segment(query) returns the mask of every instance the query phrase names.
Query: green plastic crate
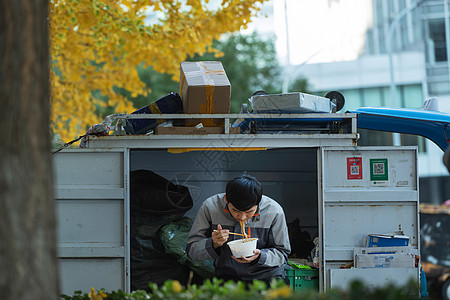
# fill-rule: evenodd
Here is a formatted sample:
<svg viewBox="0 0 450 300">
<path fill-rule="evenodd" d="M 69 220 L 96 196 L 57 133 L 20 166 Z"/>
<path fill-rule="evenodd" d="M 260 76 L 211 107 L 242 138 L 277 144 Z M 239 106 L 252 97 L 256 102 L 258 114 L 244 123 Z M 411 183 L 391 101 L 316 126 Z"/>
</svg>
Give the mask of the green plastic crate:
<svg viewBox="0 0 450 300">
<path fill-rule="evenodd" d="M 318 290 L 319 288 L 318 269 L 286 269 L 286 275 L 290 282 L 290 286 L 295 290 L 309 289 L 313 289 Z"/>
</svg>

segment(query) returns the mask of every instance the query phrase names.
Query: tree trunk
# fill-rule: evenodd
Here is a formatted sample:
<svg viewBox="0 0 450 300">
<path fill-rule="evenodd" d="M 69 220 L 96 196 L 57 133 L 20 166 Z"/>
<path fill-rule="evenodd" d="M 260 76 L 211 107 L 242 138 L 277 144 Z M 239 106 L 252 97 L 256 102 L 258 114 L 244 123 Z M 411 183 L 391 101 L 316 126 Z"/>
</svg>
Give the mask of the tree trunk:
<svg viewBox="0 0 450 300">
<path fill-rule="evenodd" d="M 0 0 L 0 178 L 0 299 L 59 299 L 54 196 L 53 198 L 52 164 L 50 154 L 49 121 L 49 56 L 48 33 L 48 0 Z"/>
</svg>

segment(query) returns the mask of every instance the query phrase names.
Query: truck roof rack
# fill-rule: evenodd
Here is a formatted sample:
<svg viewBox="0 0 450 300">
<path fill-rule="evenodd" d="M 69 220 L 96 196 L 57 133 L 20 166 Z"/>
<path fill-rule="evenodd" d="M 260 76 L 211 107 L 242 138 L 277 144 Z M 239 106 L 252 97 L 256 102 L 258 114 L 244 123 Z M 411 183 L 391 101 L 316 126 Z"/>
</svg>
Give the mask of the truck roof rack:
<svg viewBox="0 0 450 300">
<path fill-rule="evenodd" d="M 269 138 L 272 144 L 278 140 L 282 145 L 291 146 L 293 135 L 297 141 L 302 140 L 299 146 L 306 145 L 312 146 L 317 145 L 342 145 L 342 140 L 348 140 L 345 145 L 355 145 L 358 137 L 356 122 L 357 113 L 328 113 L 272 114 L 241 113 L 237 114 L 124 114 L 114 115 L 118 122 L 112 129 L 114 134 L 106 136 L 86 136 L 86 144 L 87 148 L 106 147 L 120 147 L 125 144 L 138 146 L 148 145 L 149 140 L 156 146 L 164 141 L 164 145 L 171 144 L 175 147 L 191 147 L 201 139 L 202 143 L 197 147 L 204 147 L 207 143 L 210 148 L 212 144 L 222 147 L 243 147 L 247 144 L 251 147 L 266 147 Z M 160 134 L 148 133 L 144 135 L 127 135 L 122 128 L 123 123 L 129 119 L 153 119 L 158 120 L 193 119 L 207 119 L 223 119 L 223 133 L 217 134 Z M 241 134 L 230 134 L 230 128 L 241 127 Z M 252 136 L 252 142 L 246 143 L 250 136 Z M 229 141 L 234 139 L 234 143 Z M 169 139 L 172 143 L 168 143 Z"/>
</svg>

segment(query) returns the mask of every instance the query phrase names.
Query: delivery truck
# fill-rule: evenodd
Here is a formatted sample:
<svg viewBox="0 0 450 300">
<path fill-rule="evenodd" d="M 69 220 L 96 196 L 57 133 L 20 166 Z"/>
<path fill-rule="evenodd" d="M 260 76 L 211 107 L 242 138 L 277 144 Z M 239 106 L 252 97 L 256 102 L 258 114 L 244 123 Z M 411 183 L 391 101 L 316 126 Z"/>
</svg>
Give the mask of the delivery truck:
<svg viewBox="0 0 450 300">
<path fill-rule="evenodd" d="M 358 145 L 358 128 L 392 131 L 421 135 L 431 139 L 444 150 L 448 143 L 450 116 L 439 112 L 378 108 L 362 108 L 355 111 L 343 113 L 288 113 L 185 114 L 119 115 L 119 119 L 124 120 L 152 118 L 158 120 L 205 120 L 209 119 L 220 120 L 224 130 L 212 132 L 199 128 L 187 131 L 165 130 L 138 135 L 126 135 L 118 129 L 114 134 L 103 136 L 90 135 L 86 137 L 84 149 L 65 149 L 54 155 L 60 275 L 63 293 L 71 294 L 76 290 L 88 291 L 91 286 L 109 291 L 119 289 L 130 292 L 137 277 L 133 275 L 131 246 L 133 219 L 130 195 L 130 179 L 133 172 L 141 170 L 151 171 L 172 183 L 189 188 L 193 205 L 183 216 L 194 218 L 201 204 L 207 197 L 224 191 L 229 180 L 245 173 L 256 177 L 263 185 L 264 193 L 282 205 L 288 223 L 298 222 L 302 230 L 317 241 L 317 289 L 323 292 L 332 288 L 346 288 L 353 280 L 358 279 L 373 287 L 390 283 L 404 285 L 412 278 L 420 281 L 420 229 L 419 218 L 418 149 L 414 146 L 387 146 L 363 147 Z M 407 237 L 409 250 L 414 256 L 404 264 L 387 264 L 377 267 L 355 267 L 355 249 L 366 247 L 368 238 L 391 233 Z M 162 270 L 155 269 L 151 272 L 163 274 Z M 297 238 L 291 236 L 291 243 Z"/>
</svg>

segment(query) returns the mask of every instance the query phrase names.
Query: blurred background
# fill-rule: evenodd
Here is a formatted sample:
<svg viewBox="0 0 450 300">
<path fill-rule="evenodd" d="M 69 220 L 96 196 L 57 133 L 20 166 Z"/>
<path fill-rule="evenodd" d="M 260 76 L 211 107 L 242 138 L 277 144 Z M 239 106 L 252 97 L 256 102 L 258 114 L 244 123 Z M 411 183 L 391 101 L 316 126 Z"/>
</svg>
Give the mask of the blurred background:
<svg viewBox="0 0 450 300">
<path fill-rule="evenodd" d="M 272 94 L 286 92 L 301 92 L 324 96 L 328 91 L 339 90 L 345 97 L 344 111 L 368 106 L 419 109 L 425 99 L 436 97 L 440 111 L 450 113 L 450 0 L 267 0 L 260 3 L 258 15 L 239 30 L 235 28 L 215 39 L 212 46 L 222 52 L 220 58 L 215 51 L 189 55 L 187 61 L 220 60 L 231 82 L 231 112 L 240 112 L 241 104 L 246 103 L 253 92 L 263 90 Z M 422 241 L 422 259 L 426 263 L 428 279 L 436 283 L 434 290 L 436 297 L 450 298 L 450 177 L 442 161 L 442 152 L 436 145 L 422 137 L 381 132 L 371 132 L 360 129 L 359 146 L 417 145 L 419 150 L 419 178 L 421 209 Z M 101 89 L 91 88 L 78 99 L 84 99 L 87 95 L 95 100 L 95 118 L 87 119 L 75 129 L 71 128 L 64 135 L 61 128 L 69 124 L 68 117 L 55 114 L 53 119 L 62 123 L 53 129 L 54 146 L 71 139 L 88 129 L 95 122 L 99 122 L 106 116 L 113 113 L 131 113 L 130 109 L 137 109 L 152 103 L 170 92 L 179 92 L 179 84 L 174 71 L 157 70 L 149 64 L 135 66 L 140 80 L 150 91 L 143 93 L 135 92 L 142 87 L 136 84 L 136 89 L 117 84 L 108 95 L 117 94 L 133 105 L 118 107 Z M 65 58 L 56 56 L 53 61 L 53 80 L 58 84 L 68 84 L 62 81 L 64 70 L 58 68 L 57 62 Z M 158 24 L 162 12 L 156 9 L 145 12 L 144 25 Z M 222 6 L 222 0 L 209 0 L 201 3 L 213 8 Z M 65 36 L 59 33 L 56 46 L 65 45 Z M 103 64 L 89 62 L 89 67 L 103 68 Z M 82 31 L 82 27 L 75 25 L 72 32 Z M 170 30 L 161 24 L 161 32 Z M 54 108 L 58 114 L 66 110 Z M 78 19 L 72 18 L 70 22 L 76 24 Z M 67 105 L 61 92 L 61 102 Z M 177 19 L 170 26 L 182 22 Z M 78 84 L 74 90 L 79 89 L 83 84 Z M 67 13 L 61 8 L 61 16 Z M 55 13 L 60 8 L 54 5 Z M 141 26 L 138 20 L 135 27 Z"/>
<path fill-rule="evenodd" d="M 225 54 L 217 59 L 212 53 L 193 57 L 189 60 L 221 60 L 232 85 L 231 112 L 239 112 L 242 103 L 246 103 L 251 94 L 258 90 L 274 93 L 298 91 L 324 96 L 328 91 L 337 90 L 344 94 L 346 102 L 343 111 L 364 107 L 394 107 L 419 109 L 426 98 L 437 97 L 440 111 L 450 113 L 450 10 L 450 1 L 442 0 L 415 1 L 417 0 L 270 0 L 263 3 L 258 16 L 243 30 L 230 34 L 223 34 L 213 45 Z M 383 145 L 417 145 L 419 149 L 420 194 L 422 203 L 441 204 L 450 198 L 450 178 L 442 160 L 442 151 L 433 143 L 421 137 L 380 132 L 371 132 L 361 129 L 360 145 L 372 146 Z M 131 92 L 121 91 L 132 100 L 136 107 L 144 106 L 171 91 L 179 90 L 179 83 L 171 80 L 171 76 L 140 67 L 139 72 L 142 80 L 152 87 L 152 93 L 148 96 L 131 97 Z M 210 1 L 211 5 L 219 5 L 220 1 Z"/>
<path fill-rule="evenodd" d="M 265 40 L 271 40 L 275 43 L 276 55 L 281 67 L 282 92 L 303 91 L 323 96 L 329 91 L 338 90 L 344 94 L 346 101 L 344 111 L 366 106 L 381 107 L 420 108 L 424 100 L 433 97 L 437 98 L 440 111 L 450 113 L 450 1 L 380 0 L 319 0 L 313 1 L 291 0 L 273 0 L 266 3 L 261 10 L 262 15 L 251 24 L 244 34 L 255 35 Z M 419 150 L 419 177 L 421 212 L 421 254 L 428 280 L 431 294 L 434 298 L 450 299 L 450 177 L 442 162 L 442 152 L 434 143 L 421 137 L 406 135 L 394 135 L 390 133 L 360 130 L 361 138 L 357 144 L 370 146 L 385 145 L 417 145 Z"/>
</svg>

